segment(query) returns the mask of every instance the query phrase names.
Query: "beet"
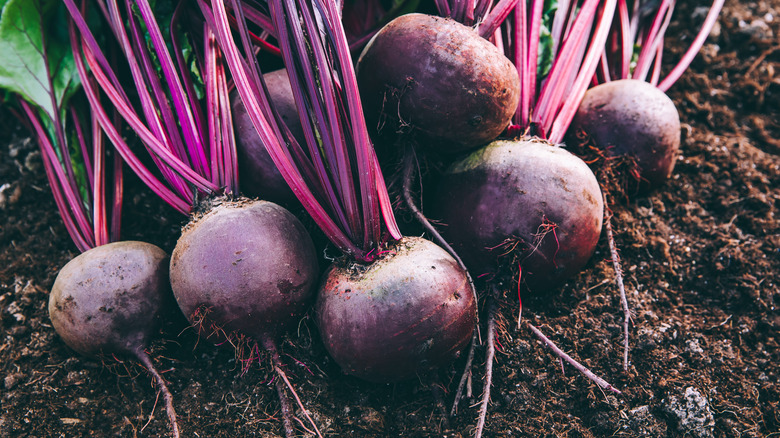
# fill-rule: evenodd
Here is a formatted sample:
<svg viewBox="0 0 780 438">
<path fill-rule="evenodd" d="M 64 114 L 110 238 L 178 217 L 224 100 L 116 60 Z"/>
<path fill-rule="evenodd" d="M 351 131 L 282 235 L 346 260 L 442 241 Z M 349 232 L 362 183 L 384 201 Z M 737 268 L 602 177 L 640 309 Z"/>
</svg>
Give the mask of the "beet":
<svg viewBox="0 0 780 438">
<path fill-rule="evenodd" d="M 368 127 L 383 131 L 410 130 L 421 137 L 420 143 L 442 153 L 455 153 L 481 146 L 495 139 L 509 124 L 518 104 L 520 92 L 518 72 L 512 64 L 494 45 L 481 37 L 472 29 L 453 20 L 422 14 L 408 14 L 396 18 L 379 31 L 364 49 L 357 64 L 357 79 Z"/>
<path fill-rule="evenodd" d="M 522 263 L 523 277 L 532 288 L 543 288 L 555 285 L 581 269 L 593 253 L 599 238 L 603 217 L 603 199 L 597 180 L 586 164 L 568 151 L 537 139 L 510 141 L 496 141 L 453 164 L 441 178 L 432 216 L 442 221 L 444 234 L 474 275 L 500 272 L 502 267 Z"/>
<path fill-rule="evenodd" d="M 243 103 L 235 91 L 231 96 L 233 123 L 237 144 L 240 184 L 243 195 L 254 197 L 259 197 L 277 203 L 288 204 L 296 198 L 274 163 L 255 129 Z M 263 75 L 274 105 L 282 119 L 300 144 L 305 144 L 303 129 L 299 118 L 286 69 L 280 69 Z"/>
<path fill-rule="evenodd" d="M 573 134 L 581 131 L 589 135 L 595 144 L 612 156 L 625 155 L 635 160 L 638 167 L 641 189 L 658 186 L 671 176 L 680 144 L 680 123 L 678 111 L 670 98 L 660 90 L 651 84 L 640 80 L 626 79 L 604 83 L 587 91 L 568 131 Z"/>
<path fill-rule="evenodd" d="M 157 388 L 162 393 L 173 438 L 180 436 L 171 393 L 145 350 L 157 326 L 162 312 L 170 300 L 170 288 L 168 280 L 168 255 L 161 249 L 154 245 L 142 242 L 125 241 L 106 244 L 87 250 L 69 262 L 60 270 L 50 293 L 48 310 L 53 326 L 65 343 L 80 354 L 91 357 L 111 356 L 116 355 L 138 359 L 154 378 Z"/>
<path fill-rule="evenodd" d="M 313 287 L 318 277 L 318 264 L 313 243 L 300 221 L 286 209 L 267 201 L 219 201 L 212 209 L 192 221 L 183 231 L 172 254 L 170 269 L 170 280 L 174 295 L 184 315 L 207 335 L 246 335 L 257 341 L 264 341 L 295 324 L 310 303 Z"/>
<path fill-rule="evenodd" d="M 103 245 L 84 252 L 66 264 L 59 273 L 52 288 L 49 300 L 49 314 L 54 328 L 67 345 L 81 354 L 92 357 L 114 354 L 134 356 L 146 347 L 157 325 L 166 297 L 170 292 L 168 281 L 168 255 L 160 248 L 144 242 L 125 241 Z"/>
<path fill-rule="evenodd" d="M 319 328 L 327 350 L 346 373 L 374 382 L 392 382 L 411 377 L 417 373 L 438 367 L 453 359 L 471 339 L 476 317 L 476 303 L 466 273 L 448 253 L 436 245 L 422 238 L 404 237 L 378 260 L 368 266 L 353 264 L 347 266 L 335 265 L 328 271 L 320 288 L 316 305 Z"/>
</svg>

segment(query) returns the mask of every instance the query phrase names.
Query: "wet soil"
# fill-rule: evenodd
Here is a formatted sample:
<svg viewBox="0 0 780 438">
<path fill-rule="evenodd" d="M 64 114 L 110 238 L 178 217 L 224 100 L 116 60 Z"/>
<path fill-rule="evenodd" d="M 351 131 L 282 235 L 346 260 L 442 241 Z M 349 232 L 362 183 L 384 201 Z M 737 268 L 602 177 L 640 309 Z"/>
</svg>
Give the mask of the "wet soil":
<svg viewBox="0 0 780 438">
<path fill-rule="evenodd" d="M 669 93 L 680 111 L 683 124 L 682 148 L 672 180 L 656 191 L 615 204 L 613 223 L 625 270 L 628 298 L 632 311 L 629 371 L 622 371 L 622 314 L 607 243 L 603 237 L 586 269 L 555 292 L 543 297 L 525 297 L 523 315 L 566 351 L 622 391 L 622 395 L 607 394 L 569 366 L 563 366 L 526 326 L 516 327 L 517 297 L 510 291 L 504 296 L 492 398 L 485 436 L 599 437 L 603 436 L 698 437 L 766 437 L 780 434 L 780 124 L 780 3 L 776 1 L 740 2 L 729 0 L 718 25 L 691 68 Z M 168 437 L 168 424 L 150 376 L 130 360 L 98 362 L 80 357 L 65 346 L 51 327 L 46 311 L 48 292 L 59 268 L 78 253 L 61 222 L 48 189 L 37 146 L 4 109 L 0 123 L 0 325 L 0 437 Z M 445 403 L 451 401 L 463 360 L 438 373 L 395 385 L 371 384 L 343 375 L 324 350 L 310 316 L 279 344 L 286 370 L 324 436 L 379 437 L 469 436 L 473 430 L 483 374 L 484 348 L 477 349 L 472 396 L 461 404 L 457 416 L 446 423 L 437 409 L 433 389 L 441 389 Z M 269 437 L 282 435 L 279 408 L 268 359 L 245 371 L 231 349 L 200 342 L 182 317 L 171 311 L 149 351 L 170 384 L 184 437 Z M 131 181 L 127 190 L 124 238 L 147 240 L 171 251 L 184 220 Z M 666 41 L 673 59 L 704 17 L 699 8 L 680 4 Z M 308 435 L 305 417 L 297 409 L 299 435 Z"/>
</svg>

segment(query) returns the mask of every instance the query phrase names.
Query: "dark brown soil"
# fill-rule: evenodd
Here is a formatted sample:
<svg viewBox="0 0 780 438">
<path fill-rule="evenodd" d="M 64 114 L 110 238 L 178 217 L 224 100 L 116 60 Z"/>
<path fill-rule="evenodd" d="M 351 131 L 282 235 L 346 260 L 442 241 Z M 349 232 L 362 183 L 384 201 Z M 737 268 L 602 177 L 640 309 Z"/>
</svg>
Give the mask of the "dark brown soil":
<svg viewBox="0 0 780 438">
<path fill-rule="evenodd" d="M 570 367 L 563 366 L 526 327 L 516 328 L 517 299 L 509 292 L 502 307 L 504 325 L 499 337 L 495 380 L 485 436 L 539 436 L 764 437 L 780 435 L 780 201 L 780 1 L 729 2 L 721 15 L 720 24 L 686 75 L 670 90 L 684 123 L 682 148 L 673 178 L 662 189 L 614 207 L 616 236 L 624 264 L 629 300 L 632 310 L 630 371 L 622 371 L 621 310 L 606 242 L 603 238 L 586 270 L 553 294 L 524 301 L 524 316 L 551 337 L 559 346 L 624 392 L 620 397 L 605 393 Z M 57 336 L 47 319 L 47 295 L 59 268 L 77 253 L 56 213 L 35 144 L 4 110 L 0 122 L 0 334 L 0 437 L 167 437 L 168 425 L 150 376 L 132 362 L 99 363 L 76 356 Z M 485 349 L 477 350 L 473 397 L 465 401 L 447 428 L 435 406 L 432 385 L 442 387 L 446 403 L 451 400 L 462 364 L 407 383 L 379 386 L 344 376 L 324 351 L 310 317 L 280 344 L 288 374 L 324 435 L 349 437 L 408 436 L 469 436 L 474 428 Z M 231 350 L 200 342 L 181 317 L 172 313 L 150 350 L 174 395 L 183 437 L 277 436 L 282 434 L 278 402 L 267 359 L 244 373 Z M 171 251 L 182 219 L 131 181 L 126 200 L 125 238 L 152 241 Z M 684 40 L 703 17 L 694 6 L 680 4 L 666 44 Z M 298 409 L 298 433 L 305 435 L 305 419 Z"/>
</svg>

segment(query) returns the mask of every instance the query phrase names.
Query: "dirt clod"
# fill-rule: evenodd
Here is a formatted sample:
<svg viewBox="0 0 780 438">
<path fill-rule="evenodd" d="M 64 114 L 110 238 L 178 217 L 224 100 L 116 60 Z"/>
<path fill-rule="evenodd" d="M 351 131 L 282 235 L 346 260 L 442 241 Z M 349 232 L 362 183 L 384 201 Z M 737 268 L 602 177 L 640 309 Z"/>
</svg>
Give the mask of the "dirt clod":
<svg viewBox="0 0 780 438">
<path fill-rule="evenodd" d="M 696 438 L 710 438 L 714 437 L 714 418 L 707 399 L 699 390 L 693 387 L 687 387 L 682 394 L 671 396 L 669 402 L 665 404 L 665 409 L 670 416 L 677 422 L 677 429 L 680 433 L 689 435 Z"/>
</svg>

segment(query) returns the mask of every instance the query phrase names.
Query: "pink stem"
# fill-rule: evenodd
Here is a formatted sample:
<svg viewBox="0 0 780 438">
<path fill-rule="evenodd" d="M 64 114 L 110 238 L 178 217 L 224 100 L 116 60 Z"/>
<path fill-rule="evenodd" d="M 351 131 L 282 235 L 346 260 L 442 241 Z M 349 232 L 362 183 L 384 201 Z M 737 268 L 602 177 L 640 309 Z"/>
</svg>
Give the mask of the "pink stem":
<svg viewBox="0 0 780 438">
<path fill-rule="evenodd" d="M 556 144 L 561 142 L 572 120 L 587 89 L 588 84 L 592 78 L 604 47 L 615 9 L 615 0 L 606 0 L 603 5 L 602 14 L 598 24 L 593 38 L 581 67 L 580 72 L 569 94 L 565 100 L 556 118 L 549 136 L 550 142 Z"/>
<path fill-rule="evenodd" d="M 662 80 L 658 86 L 660 90 L 665 92 L 681 77 L 683 73 L 688 67 L 701 48 L 716 22 L 725 0 L 715 0 L 710 10 L 700 31 L 693 42 L 680 61 L 672 70 L 666 78 Z"/>
</svg>

